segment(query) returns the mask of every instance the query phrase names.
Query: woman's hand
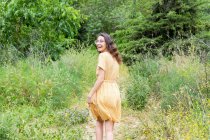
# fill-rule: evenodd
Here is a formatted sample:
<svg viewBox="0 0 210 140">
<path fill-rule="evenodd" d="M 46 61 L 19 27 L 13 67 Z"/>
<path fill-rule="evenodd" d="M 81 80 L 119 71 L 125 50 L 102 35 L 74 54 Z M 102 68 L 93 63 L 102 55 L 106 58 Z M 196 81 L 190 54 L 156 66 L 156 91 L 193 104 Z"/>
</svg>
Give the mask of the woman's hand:
<svg viewBox="0 0 210 140">
<path fill-rule="evenodd" d="M 87 103 L 90 104 L 92 103 L 92 99 L 91 101 L 92 96 L 88 95 L 87 99 Z"/>
</svg>

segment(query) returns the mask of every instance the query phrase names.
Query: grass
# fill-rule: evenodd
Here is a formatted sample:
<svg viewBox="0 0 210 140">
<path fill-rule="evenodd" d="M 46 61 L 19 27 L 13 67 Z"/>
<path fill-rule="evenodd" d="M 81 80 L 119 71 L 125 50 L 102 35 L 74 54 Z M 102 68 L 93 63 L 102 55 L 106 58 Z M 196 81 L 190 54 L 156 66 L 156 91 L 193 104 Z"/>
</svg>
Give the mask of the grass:
<svg viewBox="0 0 210 140">
<path fill-rule="evenodd" d="M 133 125 L 129 126 L 122 125 L 121 129 L 122 135 L 119 139 L 129 140 L 132 139 L 141 140 L 148 139 L 169 139 L 173 140 L 178 139 L 184 139 L 188 140 L 197 139 L 202 139 L 206 140 L 209 139 L 209 123 L 210 106 L 209 91 L 209 77 L 210 69 L 208 69 L 210 62 L 202 63 L 198 56 L 192 54 L 188 56 L 182 55 L 174 55 L 170 61 L 165 58 L 153 59 L 147 58 L 142 61 L 135 64 L 129 68 L 131 77 L 131 81 L 130 85 L 127 89 L 126 96 L 126 102 L 124 106 L 124 117 L 128 119 L 131 113 L 131 118 L 134 122 Z M 124 121 L 122 123 L 132 124 L 132 122 L 122 120 Z M 145 90 L 145 86 L 147 89 L 151 90 Z M 139 104 L 140 108 L 137 108 Z"/>
<path fill-rule="evenodd" d="M 42 61 L 37 57 L 31 56 L 27 59 L 17 60 L 15 64 L 7 64 L 0 67 L 0 139 L 42 139 L 47 140 L 56 139 L 66 139 L 79 140 L 84 138 L 87 122 L 89 118 L 86 102 L 86 97 L 96 78 L 95 71 L 97 60 L 97 53 L 90 50 L 85 50 L 78 52 L 71 50 L 63 55 L 59 61 L 53 62 L 48 60 Z M 208 70 L 209 62 L 201 63 L 196 55 L 182 56 L 174 55 L 171 61 L 164 58 L 156 59 L 151 59 L 147 58 L 130 67 L 121 66 L 121 76 L 118 81 L 120 86 L 123 110 L 122 123 L 116 138 L 121 140 L 138 139 L 209 139 L 209 113 L 210 107 L 209 92 L 209 68 Z"/>
<path fill-rule="evenodd" d="M 83 130 L 82 132 L 81 126 L 77 125 L 81 122 L 76 123 L 78 124 L 76 125 L 71 124 L 68 122 L 71 122 L 70 118 L 66 119 L 65 114 L 66 114 L 64 110 L 56 110 L 56 111 L 45 108 L 44 107 L 40 108 L 28 106 L 22 106 L 18 107 L 14 108 L 16 109 L 11 109 L 4 112 L 0 114 L 1 120 L 1 131 L 0 133 L 1 139 L 55 139 L 78 139 L 82 136 Z M 77 116 L 74 116 L 75 119 L 77 119 Z"/>
<path fill-rule="evenodd" d="M 132 139 L 137 140 L 143 140 L 148 139 L 155 140 L 153 139 L 170 140 L 182 139 L 189 140 L 199 139 L 205 140 L 209 139 L 209 112 L 206 107 L 206 112 L 202 112 L 201 110 L 197 110 L 193 109 L 186 111 L 183 107 L 180 102 L 179 110 L 170 109 L 166 111 L 162 109 L 160 103 L 159 99 L 155 98 L 155 96 L 151 96 L 148 100 L 146 107 L 141 111 L 135 111 L 128 108 L 124 108 L 124 113 L 123 117 L 129 119 L 130 117 L 131 121 L 130 123 L 128 120 L 122 120 L 122 126 L 120 132 L 122 135 L 117 139 L 128 140 Z M 123 125 L 124 122 L 127 125 Z"/>
<path fill-rule="evenodd" d="M 83 98 L 93 82 L 95 78 L 95 67 L 97 59 L 96 53 L 89 50 L 80 53 L 72 50 L 63 55 L 59 61 L 53 62 L 49 61 L 43 62 L 36 57 L 32 56 L 24 60 L 19 60 L 14 64 L 8 64 L 1 67 L 0 76 L 0 106 L 1 104 L 0 113 L 0 139 L 50 139 L 81 139 L 83 132 L 83 130 L 79 124 L 85 123 L 87 121 L 88 111 L 84 109 L 80 109 L 74 110 L 74 104 Z"/>
<path fill-rule="evenodd" d="M 206 70 L 206 66 L 205 63 L 201 63 L 199 58 L 195 55 L 187 56 L 174 55 L 171 61 L 167 60 L 166 58 L 152 59 L 148 58 L 131 66 L 130 70 L 131 80 L 132 82 L 127 90 L 127 99 L 129 104 L 132 108 L 140 110 L 144 108 L 147 103 L 148 97 L 152 94 L 161 99 L 161 107 L 164 109 L 175 108 L 180 100 L 184 104 L 186 108 L 192 107 L 194 101 L 198 101 L 201 105 L 202 103 L 201 99 L 208 97 L 208 92 L 210 88 L 208 82 L 210 78 L 205 76 L 210 73 L 210 69 Z"/>
</svg>

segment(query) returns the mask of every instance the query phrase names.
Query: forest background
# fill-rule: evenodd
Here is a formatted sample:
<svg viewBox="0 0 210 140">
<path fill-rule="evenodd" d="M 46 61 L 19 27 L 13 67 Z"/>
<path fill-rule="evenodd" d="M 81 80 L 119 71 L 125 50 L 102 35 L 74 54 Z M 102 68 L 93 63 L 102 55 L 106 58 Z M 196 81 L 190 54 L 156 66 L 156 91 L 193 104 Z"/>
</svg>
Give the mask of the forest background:
<svg viewBox="0 0 210 140">
<path fill-rule="evenodd" d="M 137 139 L 209 139 L 210 127 L 209 129 L 210 91 L 209 79 L 210 69 L 210 0 L 109 0 L 105 1 L 99 0 L 0 0 L 0 139 L 50 139 L 92 139 L 93 132 L 88 133 L 92 119 L 87 112 L 86 97 L 95 80 L 95 70 L 98 54 L 95 48 L 94 41 L 98 32 L 106 32 L 112 35 L 123 58 L 119 82 L 122 98 L 122 104 L 123 110 L 121 123 L 117 126 L 116 139 L 122 140 Z"/>
</svg>

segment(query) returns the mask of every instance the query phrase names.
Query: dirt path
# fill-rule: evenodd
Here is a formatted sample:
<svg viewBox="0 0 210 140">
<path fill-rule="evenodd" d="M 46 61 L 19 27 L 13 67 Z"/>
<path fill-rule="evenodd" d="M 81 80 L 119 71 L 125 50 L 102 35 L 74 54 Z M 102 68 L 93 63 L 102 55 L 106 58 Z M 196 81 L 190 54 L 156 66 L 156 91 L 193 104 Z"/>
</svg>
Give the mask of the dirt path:
<svg viewBox="0 0 210 140">
<path fill-rule="evenodd" d="M 134 133 L 138 130 L 138 127 L 140 124 L 141 123 L 139 119 L 136 115 L 136 114 L 130 111 L 124 110 L 122 114 L 122 118 L 120 123 L 116 123 L 115 125 L 114 132 L 114 139 L 117 140 L 133 140 L 137 139 L 139 140 L 139 138 L 136 138 Z M 91 117 L 85 127 L 85 134 L 83 140 L 95 140 L 95 120 L 92 118 Z M 104 136 L 104 140 L 105 140 L 105 134 Z"/>
</svg>

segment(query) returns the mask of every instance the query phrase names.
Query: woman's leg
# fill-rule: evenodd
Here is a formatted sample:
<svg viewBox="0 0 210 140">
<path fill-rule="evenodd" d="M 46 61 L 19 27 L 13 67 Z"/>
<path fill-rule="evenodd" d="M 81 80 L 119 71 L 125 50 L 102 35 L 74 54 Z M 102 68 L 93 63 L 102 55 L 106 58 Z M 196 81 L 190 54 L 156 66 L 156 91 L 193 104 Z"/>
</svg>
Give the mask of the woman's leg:
<svg viewBox="0 0 210 140">
<path fill-rule="evenodd" d="M 113 140 L 113 134 L 114 122 L 109 120 L 107 120 L 106 122 L 105 120 L 105 124 L 106 136 L 107 140 Z"/>
<path fill-rule="evenodd" d="M 96 140 L 103 140 L 103 121 L 101 121 L 97 120 L 96 125 Z"/>
</svg>

